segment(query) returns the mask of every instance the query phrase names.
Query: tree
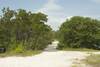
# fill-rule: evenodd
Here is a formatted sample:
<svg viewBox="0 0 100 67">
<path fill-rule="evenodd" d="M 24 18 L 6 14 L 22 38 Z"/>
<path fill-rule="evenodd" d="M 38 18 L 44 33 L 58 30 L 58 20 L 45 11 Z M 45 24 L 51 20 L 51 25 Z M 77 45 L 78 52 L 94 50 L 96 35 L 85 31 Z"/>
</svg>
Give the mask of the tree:
<svg viewBox="0 0 100 67">
<path fill-rule="evenodd" d="M 61 44 L 60 43 L 58 47 L 61 48 L 71 47 L 72 48 L 98 48 L 94 46 L 96 46 L 100 47 L 100 21 L 96 20 L 97 19 L 92 19 L 88 17 L 75 16 L 75 17 L 70 18 L 72 19 L 67 19 L 61 26 L 59 30 L 59 36 L 60 34 L 59 40 Z"/>
<path fill-rule="evenodd" d="M 48 43 L 52 41 L 52 31 L 51 27 L 46 24 L 47 20 L 48 20 L 47 15 L 46 15 L 42 13 L 37 13 L 27 12 L 26 10 L 22 9 L 16 10 L 18 11 L 12 10 L 9 9 L 9 8 L 5 8 L 1 11 L 3 11 L 3 14 L 0 19 L 0 46 L 6 46 L 4 47 L 8 50 L 6 51 L 20 49 L 23 51 L 24 50 L 43 50 L 48 44 Z"/>
</svg>

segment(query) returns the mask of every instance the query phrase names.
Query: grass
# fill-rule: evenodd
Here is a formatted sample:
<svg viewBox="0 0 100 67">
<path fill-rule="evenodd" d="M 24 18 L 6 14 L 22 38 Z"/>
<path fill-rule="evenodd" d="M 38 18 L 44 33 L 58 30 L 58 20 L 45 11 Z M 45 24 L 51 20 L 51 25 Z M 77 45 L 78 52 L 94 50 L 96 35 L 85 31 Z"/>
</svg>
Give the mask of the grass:
<svg viewBox="0 0 100 67">
<path fill-rule="evenodd" d="M 100 54 L 91 54 L 91 55 L 87 57 L 87 58 L 83 60 L 85 64 L 90 66 L 93 67 L 100 67 Z"/>
<path fill-rule="evenodd" d="M 88 56 L 84 59 L 75 61 L 72 65 L 72 67 L 100 67 L 100 54 L 94 54 L 90 53 L 92 54 Z"/>
<path fill-rule="evenodd" d="M 85 48 L 65 48 L 62 50 L 67 51 L 86 51 L 95 52 L 100 51 L 100 50 L 89 49 Z"/>
<path fill-rule="evenodd" d="M 42 52 L 43 51 L 37 50 L 39 51 L 27 51 L 16 53 L 18 52 L 12 51 L 4 53 L 0 53 L 0 57 L 4 57 L 15 56 L 21 56 L 25 57 L 26 56 L 30 56 L 38 54 Z"/>
</svg>

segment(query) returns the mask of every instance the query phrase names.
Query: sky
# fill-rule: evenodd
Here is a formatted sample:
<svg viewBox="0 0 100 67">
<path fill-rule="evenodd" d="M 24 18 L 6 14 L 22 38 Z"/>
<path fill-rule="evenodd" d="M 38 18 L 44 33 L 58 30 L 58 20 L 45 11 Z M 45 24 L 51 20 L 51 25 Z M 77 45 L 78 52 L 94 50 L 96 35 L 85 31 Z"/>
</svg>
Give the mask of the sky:
<svg viewBox="0 0 100 67">
<path fill-rule="evenodd" d="M 4 7 L 10 7 L 8 8 L 16 10 L 19 9 L 24 9 L 28 11 L 32 11 L 33 13 L 40 12 L 41 12 L 48 15 L 48 20 L 47 24 L 51 26 L 53 29 L 54 30 L 58 30 L 60 26 L 66 19 L 71 17 L 74 16 L 86 16 L 94 18 L 100 19 L 100 0 L 0 0 L 0 10 Z M 2 14 L 1 10 L 0 12 L 0 16 Z"/>
</svg>

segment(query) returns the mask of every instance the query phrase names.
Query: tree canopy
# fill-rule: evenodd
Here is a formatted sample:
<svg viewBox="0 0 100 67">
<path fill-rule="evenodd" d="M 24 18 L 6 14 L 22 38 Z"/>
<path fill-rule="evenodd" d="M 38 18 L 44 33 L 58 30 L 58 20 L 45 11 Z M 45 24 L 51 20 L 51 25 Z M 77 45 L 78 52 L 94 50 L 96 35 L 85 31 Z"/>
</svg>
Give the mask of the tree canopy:
<svg viewBox="0 0 100 67">
<path fill-rule="evenodd" d="M 96 19 L 94 19 L 87 17 L 75 16 L 71 18 L 66 20 L 61 26 L 58 32 L 59 33 L 59 37 L 60 45 L 59 43 L 58 48 L 65 48 L 69 47 L 74 48 L 91 48 L 95 49 L 99 47 L 100 47 L 100 21 Z"/>
<path fill-rule="evenodd" d="M 11 50 L 21 49 L 22 51 L 25 50 L 41 50 L 45 48 L 48 44 L 49 43 L 52 41 L 52 31 L 51 27 L 46 24 L 47 20 L 48 20 L 47 15 L 46 15 L 42 13 L 33 13 L 29 11 L 28 13 L 26 10 L 22 9 L 18 9 L 17 11 L 9 9 L 10 8 L 4 8 L 2 11 L 3 13 L 1 17 L 0 18 L 0 46 L 4 46 L 8 51 Z"/>
</svg>

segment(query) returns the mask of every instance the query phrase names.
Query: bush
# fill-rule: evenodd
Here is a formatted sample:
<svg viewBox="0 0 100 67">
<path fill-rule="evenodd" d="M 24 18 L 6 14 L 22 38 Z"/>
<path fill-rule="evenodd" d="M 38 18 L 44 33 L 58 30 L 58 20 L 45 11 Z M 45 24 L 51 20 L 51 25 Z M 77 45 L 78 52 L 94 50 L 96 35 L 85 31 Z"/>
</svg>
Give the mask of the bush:
<svg viewBox="0 0 100 67">
<path fill-rule="evenodd" d="M 24 51 L 24 49 L 22 45 L 18 45 L 15 49 L 14 52 L 17 53 L 23 53 Z"/>
</svg>

